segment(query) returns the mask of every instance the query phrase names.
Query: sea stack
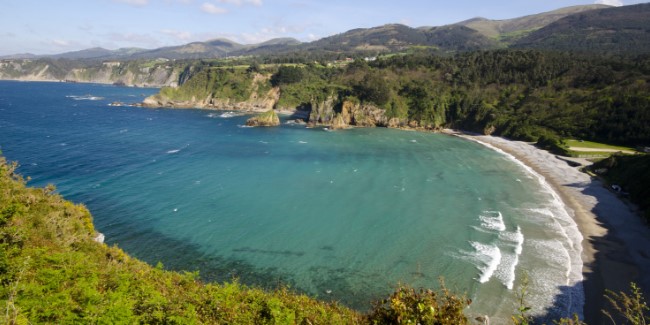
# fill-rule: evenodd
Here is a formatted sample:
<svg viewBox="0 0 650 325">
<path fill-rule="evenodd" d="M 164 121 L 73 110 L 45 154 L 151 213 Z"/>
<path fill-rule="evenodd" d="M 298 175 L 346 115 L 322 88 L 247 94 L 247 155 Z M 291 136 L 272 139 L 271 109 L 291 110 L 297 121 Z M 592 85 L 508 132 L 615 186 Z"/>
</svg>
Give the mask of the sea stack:
<svg viewBox="0 0 650 325">
<path fill-rule="evenodd" d="M 272 109 L 268 111 L 263 113 L 262 113 L 247 120 L 246 125 L 249 126 L 261 126 L 265 127 L 276 126 L 280 125 L 280 121 L 278 116 L 275 111 Z"/>
</svg>

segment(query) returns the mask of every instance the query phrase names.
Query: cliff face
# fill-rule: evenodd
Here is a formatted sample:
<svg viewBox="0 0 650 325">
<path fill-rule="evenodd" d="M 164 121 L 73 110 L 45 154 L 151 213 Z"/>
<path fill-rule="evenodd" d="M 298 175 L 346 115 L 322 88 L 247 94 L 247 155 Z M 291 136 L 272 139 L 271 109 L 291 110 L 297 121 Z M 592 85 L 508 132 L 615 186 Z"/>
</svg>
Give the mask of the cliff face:
<svg viewBox="0 0 650 325">
<path fill-rule="evenodd" d="M 377 126 L 384 127 L 399 127 L 406 126 L 408 122 L 395 118 L 386 117 L 385 110 L 371 104 L 363 104 L 350 100 L 345 100 L 338 102 L 333 96 L 329 96 L 325 101 L 312 103 L 312 107 L 308 122 L 313 125 L 321 125 L 330 127 L 330 129 L 343 129 L 351 126 L 362 127 L 373 127 Z"/>
<path fill-rule="evenodd" d="M 73 63 L 43 60 L 5 60 L 0 62 L 0 79 L 9 80 L 34 81 L 63 81 L 89 83 L 114 84 L 129 86 L 147 87 L 178 86 L 181 69 L 163 61 L 139 62 L 104 62 L 82 67 L 70 65 Z"/>
<path fill-rule="evenodd" d="M 269 89 L 263 85 L 268 81 L 268 77 L 257 73 L 253 78 L 251 83 L 243 86 L 248 88 L 250 93 L 247 99 L 243 100 L 239 100 L 228 97 L 220 97 L 213 92 L 206 94 L 201 94 L 189 96 L 185 98 L 181 95 L 174 95 L 184 90 L 178 88 L 169 90 L 172 96 L 168 95 L 164 92 L 148 97 L 143 101 L 143 105 L 147 107 L 193 108 L 224 110 L 236 110 L 258 112 L 265 112 L 274 109 L 280 97 L 280 91 L 278 87 L 273 87 Z M 170 98 L 176 96 L 178 98 Z"/>
</svg>

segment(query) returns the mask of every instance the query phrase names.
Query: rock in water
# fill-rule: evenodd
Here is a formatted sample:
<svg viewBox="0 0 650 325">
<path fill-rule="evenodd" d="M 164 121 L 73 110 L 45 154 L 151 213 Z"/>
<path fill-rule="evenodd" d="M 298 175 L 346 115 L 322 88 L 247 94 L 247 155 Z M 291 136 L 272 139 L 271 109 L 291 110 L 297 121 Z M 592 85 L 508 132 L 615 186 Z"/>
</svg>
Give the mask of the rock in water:
<svg viewBox="0 0 650 325">
<path fill-rule="evenodd" d="M 246 125 L 249 126 L 263 126 L 267 127 L 272 126 L 276 126 L 280 125 L 280 121 L 278 116 L 275 111 L 272 109 L 268 111 L 253 117 L 247 120 Z"/>
<path fill-rule="evenodd" d="M 105 235 L 101 233 L 97 233 L 95 237 L 92 239 L 96 242 L 100 243 L 104 243 L 105 237 Z"/>
</svg>

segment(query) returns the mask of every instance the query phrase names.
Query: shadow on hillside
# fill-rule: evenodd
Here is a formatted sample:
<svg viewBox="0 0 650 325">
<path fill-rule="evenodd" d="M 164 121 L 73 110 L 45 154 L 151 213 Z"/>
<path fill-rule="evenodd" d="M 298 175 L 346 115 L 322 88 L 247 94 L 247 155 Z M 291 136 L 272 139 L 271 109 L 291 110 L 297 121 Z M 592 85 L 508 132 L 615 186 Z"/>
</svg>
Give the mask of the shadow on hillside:
<svg viewBox="0 0 650 325">
<path fill-rule="evenodd" d="M 630 280 L 639 284 L 645 297 L 649 297 L 650 290 L 648 284 L 649 279 L 645 278 L 643 272 L 633 267 L 633 259 L 629 250 L 617 235 L 618 229 L 613 229 L 610 220 L 620 216 L 610 214 L 620 210 L 619 202 L 612 202 L 612 198 L 600 181 L 592 180 L 592 182 L 582 184 L 578 183 L 567 186 L 578 188 L 582 194 L 596 198 L 597 202 L 591 211 L 596 217 L 598 224 L 609 230 L 602 236 L 593 236 L 582 239 L 591 243 L 595 253 L 593 261 L 584 264 L 587 271 L 583 273 L 584 277 L 583 281 L 573 286 L 565 286 L 559 287 L 560 292 L 554 299 L 553 305 L 546 309 L 545 315 L 534 318 L 534 324 L 552 324 L 554 315 L 562 315 L 566 317 L 573 317 L 566 312 L 573 303 L 581 303 L 572 299 L 578 298 L 584 287 L 585 299 L 584 320 L 588 325 L 605 324 L 612 325 L 611 321 L 601 310 L 608 310 L 618 325 L 626 323 L 616 313 L 609 302 L 604 298 L 606 289 L 616 292 L 630 292 Z M 645 227 L 640 221 L 641 226 Z"/>
</svg>

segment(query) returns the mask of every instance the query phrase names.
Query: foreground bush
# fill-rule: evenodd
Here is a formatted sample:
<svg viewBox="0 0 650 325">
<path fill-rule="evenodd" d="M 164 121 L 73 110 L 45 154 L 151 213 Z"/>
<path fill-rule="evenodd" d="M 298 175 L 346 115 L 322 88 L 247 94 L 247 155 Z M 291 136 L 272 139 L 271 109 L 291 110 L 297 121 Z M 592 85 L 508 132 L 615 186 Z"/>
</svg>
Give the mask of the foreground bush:
<svg viewBox="0 0 650 325">
<path fill-rule="evenodd" d="M 472 302 L 470 300 L 462 296 L 455 295 L 445 288 L 444 284 L 441 280 L 442 288 L 439 292 L 426 289 L 414 290 L 416 289 L 405 287 L 399 287 L 389 298 L 375 304 L 374 308 L 371 312 L 368 317 L 369 322 L 373 324 L 438 324 L 442 325 L 449 324 L 468 324 L 468 320 L 464 313 L 465 308 Z"/>
</svg>

